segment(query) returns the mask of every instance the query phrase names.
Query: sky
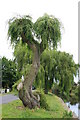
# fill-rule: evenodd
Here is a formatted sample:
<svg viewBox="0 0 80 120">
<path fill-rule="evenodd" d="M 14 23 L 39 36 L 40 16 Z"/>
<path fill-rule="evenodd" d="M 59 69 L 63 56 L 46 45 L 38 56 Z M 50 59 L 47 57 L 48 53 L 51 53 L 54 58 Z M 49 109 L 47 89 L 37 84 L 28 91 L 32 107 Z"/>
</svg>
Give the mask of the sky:
<svg viewBox="0 0 80 120">
<path fill-rule="evenodd" d="M 59 19 L 62 23 L 64 27 L 64 29 L 62 33 L 61 45 L 62 46 L 57 49 L 63 51 L 64 51 L 68 53 L 73 54 L 73 58 L 76 63 L 78 63 L 78 1 L 76 0 L 1 0 L 0 3 L 0 57 L 5 56 L 9 59 L 12 59 L 13 57 L 12 52 L 13 54 L 13 51 L 10 45 L 8 40 L 7 40 L 8 22 L 9 19 L 17 15 L 28 15 L 32 16 L 34 22 L 35 21 L 36 21 L 38 17 L 43 16 L 45 12 L 46 13 L 50 15 L 52 15 Z"/>
</svg>

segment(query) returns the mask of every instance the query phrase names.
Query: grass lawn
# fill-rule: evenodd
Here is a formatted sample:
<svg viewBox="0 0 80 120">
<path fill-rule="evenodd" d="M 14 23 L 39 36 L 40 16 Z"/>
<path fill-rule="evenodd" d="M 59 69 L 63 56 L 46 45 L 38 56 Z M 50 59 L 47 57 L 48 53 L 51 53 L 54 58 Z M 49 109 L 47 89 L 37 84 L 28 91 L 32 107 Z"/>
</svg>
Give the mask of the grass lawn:
<svg viewBox="0 0 80 120">
<path fill-rule="evenodd" d="M 36 108 L 31 110 L 27 108 L 24 108 L 21 101 L 20 100 L 16 100 L 7 104 L 3 104 L 2 107 L 2 118 L 62 118 L 63 116 L 64 111 L 65 111 L 63 106 L 61 102 L 57 96 L 51 94 L 47 94 L 49 95 L 46 95 L 47 101 L 50 107 L 50 110 L 49 111 L 41 108 L 40 109 Z"/>
</svg>

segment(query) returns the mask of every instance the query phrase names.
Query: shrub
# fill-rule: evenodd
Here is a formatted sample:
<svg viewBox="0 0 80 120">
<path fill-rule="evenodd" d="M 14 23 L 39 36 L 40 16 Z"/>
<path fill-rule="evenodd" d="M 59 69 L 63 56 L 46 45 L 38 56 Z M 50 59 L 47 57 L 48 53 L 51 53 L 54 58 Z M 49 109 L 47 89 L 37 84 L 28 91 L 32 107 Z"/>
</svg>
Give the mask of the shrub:
<svg viewBox="0 0 80 120">
<path fill-rule="evenodd" d="M 44 109 L 49 110 L 50 109 L 48 104 L 47 101 L 47 100 L 43 91 L 41 89 L 40 91 L 38 90 L 33 93 L 37 98 L 38 94 L 40 97 L 40 107 Z"/>
</svg>

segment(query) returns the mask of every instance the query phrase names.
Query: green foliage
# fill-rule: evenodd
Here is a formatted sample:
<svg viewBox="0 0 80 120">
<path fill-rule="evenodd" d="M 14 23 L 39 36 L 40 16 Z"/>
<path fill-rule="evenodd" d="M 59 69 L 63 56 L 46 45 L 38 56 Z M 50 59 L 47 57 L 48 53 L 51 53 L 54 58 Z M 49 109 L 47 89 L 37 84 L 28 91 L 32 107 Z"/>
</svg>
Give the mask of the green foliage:
<svg viewBox="0 0 80 120">
<path fill-rule="evenodd" d="M 47 109 L 45 110 L 49 110 L 49 106 L 48 106 L 46 98 L 44 94 L 42 92 L 40 95 L 40 103 L 41 107 Z"/>
<path fill-rule="evenodd" d="M 15 62 L 7 59 L 8 58 L 3 57 L 2 60 L 2 85 L 3 89 L 5 87 L 10 87 L 11 88 L 14 83 L 15 82 L 19 79 L 19 75 Z"/>
<path fill-rule="evenodd" d="M 57 47 L 57 43 L 59 43 L 61 39 L 61 24 L 58 19 L 54 17 L 51 14 L 50 16 L 46 14 L 43 14 L 45 15 L 37 19 L 38 20 L 34 23 L 33 24 L 32 20 L 30 16 L 15 17 L 9 20 L 9 23 L 8 36 L 11 42 L 11 44 L 16 45 L 21 39 L 23 43 L 29 41 L 32 43 L 33 42 L 37 44 L 40 44 L 40 48 L 41 46 L 43 50 L 47 47 L 50 47 L 52 43 L 54 45 L 51 47 Z M 23 34 L 24 34 L 24 35 L 26 39 L 26 40 L 22 38 Z M 37 37 L 37 41 L 36 42 L 35 37 Z"/>
<path fill-rule="evenodd" d="M 46 86 L 46 90 L 47 88 L 48 90 L 51 89 L 51 88 L 54 82 L 54 87 L 55 87 L 57 87 L 53 89 L 55 89 L 62 94 L 63 97 L 63 94 L 66 98 L 66 95 L 69 96 L 69 92 L 71 89 L 73 85 L 74 81 L 74 76 L 78 75 L 77 74 L 78 69 L 78 65 L 76 64 L 75 63 L 73 59 L 73 56 L 67 53 L 54 50 L 50 50 L 46 49 L 42 54 L 41 57 L 40 62 L 41 60 L 41 64 L 44 70 L 43 69 L 44 73 L 44 75 L 43 72 L 39 72 L 39 76 L 41 76 L 41 74 L 44 78 L 42 81 L 42 82 L 43 90 Z M 38 81 L 36 78 L 36 82 Z M 46 84 L 45 86 L 45 83 L 46 80 Z M 39 77 L 38 78 L 39 80 Z M 44 83 L 43 81 L 44 80 Z M 55 85 L 56 83 L 56 86 Z"/>
<path fill-rule="evenodd" d="M 63 114 L 63 118 L 72 118 L 73 116 L 71 111 L 69 112 L 65 110 Z"/>
<path fill-rule="evenodd" d="M 74 61 L 73 62 L 73 58 L 71 54 L 70 56 L 68 53 L 63 52 L 59 52 L 58 55 L 58 61 L 57 59 L 58 63 L 58 66 L 56 67 L 55 74 L 55 79 L 60 81 L 59 84 L 59 85 L 62 89 L 62 92 L 65 91 L 68 93 L 69 93 L 69 91 L 71 88 L 73 84 L 74 78 L 74 74 L 76 76 L 78 68 Z"/>
<path fill-rule="evenodd" d="M 63 91 L 63 95 L 62 92 L 61 87 L 56 83 L 54 83 L 52 87 L 52 93 L 53 93 L 60 97 L 65 101 L 63 102 L 70 102 L 71 105 L 73 105 L 79 102 L 78 99 L 79 98 L 78 95 L 78 86 L 76 85 L 75 87 L 74 83 L 70 90 L 68 94 L 67 93 L 66 91 Z"/>
<path fill-rule="evenodd" d="M 79 90 L 78 92 L 78 87 L 76 83 L 76 85 L 74 84 L 71 90 L 69 97 L 70 104 L 73 104 L 71 105 L 78 103 L 79 103 L 78 98 L 79 98 L 78 94 Z"/>
<path fill-rule="evenodd" d="M 45 15 L 41 17 L 37 19 L 37 20 L 34 24 L 34 28 L 36 37 L 39 39 L 41 39 L 41 41 L 43 48 L 44 49 L 50 46 L 51 46 L 52 43 L 54 45 L 51 47 L 57 47 L 57 43 L 60 42 L 61 38 L 61 32 L 60 27 L 61 29 L 61 24 L 58 19 L 51 15 L 50 16 L 47 14 L 43 14 Z"/>
<path fill-rule="evenodd" d="M 58 95 L 60 94 L 60 89 L 58 84 L 57 83 L 53 83 L 52 87 L 51 90 L 52 88 L 52 93 Z"/>
<path fill-rule="evenodd" d="M 16 44 L 21 40 L 22 40 L 22 34 L 23 32 L 27 40 L 33 41 L 32 40 L 33 36 L 32 35 L 32 30 L 33 24 L 30 16 L 21 16 L 23 17 L 18 16 L 20 17 L 15 17 L 9 20 L 9 24 L 8 35 L 9 39 L 10 37 L 11 44 L 15 45 Z M 23 42 L 27 42 L 25 41 L 23 40 Z"/>
<path fill-rule="evenodd" d="M 14 50 L 15 61 L 17 64 L 17 68 L 20 73 L 20 74 L 25 76 L 26 74 L 26 72 L 27 74 L 30 69 L 31 63 L 32 65 L 32 59 L 33 55 L 31 50 L 28 48 L 27 44 L 23 44 L 21 40 L 20 40 L 16 46 Z"/>
<path fill-rule="evenodd" d="M 58 86 L 57 84 L 53 86 L 52 89 L 52 93 L 58 96 L 64 100 L 64 102 L 68 102 L 70 100 L 69 97 L 69 92 L 67 95 L 67 91 L 66 93 L 64 90 L 62 94 L 62 90 L 59 86 L 59 84 Z"/>
<path fill-rule="evenodd" d="M 43 89 L 45 84 L 44 81 L 44 72 L 45 72 L 43 67 L 44 66 L 40 65 L 40 68 L 37 75 L 35 80 L 34 83 L 33 83 L 36 88 Z"/>
<path fill-rule="evenodd" d="M 40 97 L 40 107 L 44 109 L 49 110 L 49 105 L 48 105 L 46 97 L 43 91 L 42 90 L 38 90 L 33 93 L 35 96 L 39 95 Z"/>
</svg>

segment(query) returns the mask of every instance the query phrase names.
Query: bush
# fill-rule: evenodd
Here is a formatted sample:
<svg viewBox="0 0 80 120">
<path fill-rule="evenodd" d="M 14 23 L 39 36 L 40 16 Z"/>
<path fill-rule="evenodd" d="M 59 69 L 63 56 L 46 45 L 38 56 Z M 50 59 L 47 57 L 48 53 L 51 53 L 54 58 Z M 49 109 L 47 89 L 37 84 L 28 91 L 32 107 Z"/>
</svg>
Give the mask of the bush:
<svg viewBox="0 0 80 120">
<path fill-rule="evenodd" d="M 38 90 L 33 93 L 37 98 L 38 94 L 40 97 L 40 107 L 45 109 L 48 110 L 50 109 L 45 96 L 44 92 L 41 90 L 40 91 Z"/>
</svg>

